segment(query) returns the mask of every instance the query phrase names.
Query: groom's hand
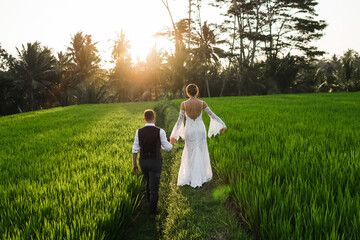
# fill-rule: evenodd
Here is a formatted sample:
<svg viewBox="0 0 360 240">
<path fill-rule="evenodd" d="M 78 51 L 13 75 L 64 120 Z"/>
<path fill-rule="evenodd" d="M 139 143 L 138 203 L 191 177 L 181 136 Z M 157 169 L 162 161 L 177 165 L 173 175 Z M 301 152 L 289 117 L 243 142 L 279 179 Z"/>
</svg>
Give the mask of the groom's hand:
<svg viewBox="0 0 360 240">
<path fill-rule="evenodd" d="M 133 171 L 136 176 L 138 173 L 138 166 L 133 166 Z"/>
<path fill-rule="evenodd" d="M 170 138 L 170 144 L 172 144 L 173 145 L 176 141 L 175 137 L 171 137 L 173 138 Z"/>
</svg>

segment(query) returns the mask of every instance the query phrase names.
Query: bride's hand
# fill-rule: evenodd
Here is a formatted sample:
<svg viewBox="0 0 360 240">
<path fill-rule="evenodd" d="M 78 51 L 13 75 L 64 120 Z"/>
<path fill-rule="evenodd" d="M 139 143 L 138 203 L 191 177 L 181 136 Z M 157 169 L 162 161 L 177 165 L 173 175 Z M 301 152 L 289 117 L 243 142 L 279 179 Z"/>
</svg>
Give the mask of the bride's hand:
<svg viewBox="0 0 360 240">
<path fill-rule="evenodd" d="M 173 138 L 170 138 L 170 144 L 172 144 L 173 145 L 176 141 L 175 137 L 171 137 Z"/>
<path fill-rule="evenodd" d="M 221 130 L 222 134 L 224 134 L 226 129 L 227 128 L 222 128 Z"/>
</svg>

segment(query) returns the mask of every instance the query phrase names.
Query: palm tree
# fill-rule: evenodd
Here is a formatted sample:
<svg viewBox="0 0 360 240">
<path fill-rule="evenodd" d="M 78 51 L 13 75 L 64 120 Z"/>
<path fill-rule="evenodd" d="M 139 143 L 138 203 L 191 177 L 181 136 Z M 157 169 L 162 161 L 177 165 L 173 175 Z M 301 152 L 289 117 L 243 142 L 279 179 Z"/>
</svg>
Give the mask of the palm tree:
<svg viewBox="0 0 360 240">
<path fill-rule="evenodd" d="M 93 104 L 98 103 L 103 103 L 108 102 L 108 100 L 113 97 L 112 96 L 108 90 L 109 86 L 108 82 L 105 80 L 106 72 L 105 70 L 98 70 L 96 74 L 95 74 L 88 80 L 82 82 L 75 86 L 73 93 L 73 94 L 76 98 L 78 104 L 91 103 Z"/>
<path fill-rule="evenodd" d="M 0 71 L 0 116 L 14 113 L 18 112 L 18 110 L 16 106 L 18 106 L 21 101 L 21 96 L 19 96 L 19 90 L 15 80 L 16 79 L 13 73 L 13 71 Z M 21 88 L 20 91 L 21 93 Z"/>
<path fill-rule="evenodd" d="M 161 83 L 161 78 L 163 74 L 163 70 L 164 54 L 154 46 L 151 50 L 146 59 L 145 67 L 145 71 L 148 77 L 147 78 L 148 87 L 149 89 L 149 87 L 155 91 L 155 98 L 157 98 L 160 93 Z"/>
<path fill-rule="evenodd" d="M 224 50 L 215 46 L 224 42 L 218 40 L 214 30 L 210 29 L 210 28 L 206 21 L 205 21 L 202 27 L 200 32 L 197 32 L 197 34 L 194 38 L 198 47 L 193 49 L 194 56 L 199 66 L 205 67 L 205 73 L 209 72 L 210 67 L 219 64 L 219 58 L 225 56 Z M 208 97 L 211 97 L 209 83 L 207 78 L 205 75 L 205 79 Z"/>
<path fill-rule="evenodd" d="M 98 50 L 96 46 L 97 42 L 93 42 L 91 35 L 84 34 L 80 31 L 72 37 L 71 44 L 68 48 L 68 54 L 71 60 L 68 67 L 67 72 L 67 79 L 65 80 L 67 84 L 67 91 L 71 91 L 73 93 L 70 95 L 75 95 L 78 103 L 87 103 L 91 100 L 86 96 L 92 95 L 87 91 L 94 91 L 90 88 L 80 86 L 82 85 L 86 86 L 101 87 L 101 84 L 94 84 L 94 81 L 98 81 L 99 72 L 102 72 L 100 68 L 100 62 L 101 60 L 98 54 Z"/>
<path fill-rule="evenodd" d="M 130 94 L 131 90 L 129 90 L 131 83 L 130 79 L 132 74 L 133 67 L 131 58 L 129 52 L 130 47 L 130 43 L 127 39 L 124 32 L 121 29 L 121 34 L 117 36 L 117 39 L 112 41 L 114 42 L 112 53 L 112 63 L 115 63 L 115 67 L 110 70 L 109 79 L 111 88 L 114 92 L 114 97 L 113 101 L 128 101 L 132 99 L 132 94 Z"/>
<path fill-rule="evenodd" d="M 16 61 L 10 54 L 8 54 L 6 50 L 2 48 L 0 43 L 0 116 L 17 112 L 16 106 L 20 101 L 19 90 L 15 84 L 16 79 L 14 75 L 14 71 L 13 67 Z"/>
<path fill-rule="evenodd" d="M 159 32 L 154 36 L 162 37 L 166 37 L 174 43 L 174 52 L 165 54 L 167 63 L 164 67 L 164 71 L 166 76 L 168 86 L 173 94 L 174 94 L 180 91 L 183 97 L 186 81 L 186 79 L 191 71 L 190 49 L 186 47 L 184 42 L 187 37 L 188 41 L 188 47 L 190 47 L 190 39 L 192 28 L 190 23 L 191 19 L 182 19 L 175 23 L 173 20 L 168 3 L 168 1 L 162 1 L 164 5 L 168 11 L 170 16 L 173 28 L 168 28 L 167 31 Z"/>
<path fill-rule="evenodd" d="M 348 50 L 341 59 L 341 75 L 340 75 L 342 82 L 343 87 L 345 91 L 355 91 L 359 90 L 360 80 L 360 57 L 358 53 L 353 50 Z"/>
<path fill-rule="evenodd" d="M 71 62 L 71 57 L 68 53 L 64 53 L 61 51 L 57 53 L 57 57 L 55 65 L 57 76 L 58 81 L 57 82 L 53 89 L 54 94 L 53 98 L 49 99 L 47 105 L 52 106 L 56 103 L 62 106 L 66 106 L 70 104 L 71 93 L 70 95 L 69 92 L 69 88 L 70 90 L 73 86 L 70 68 L 72 63 Z"/>
<path fill-rule="evenodd" d="M 99 68 L 99 64 L 101 60 L 98 54 L 98 51 L 96 47 L 97 42 L 94 43 L 92 40 L 92 36 L 85 34 L 85 36 L 81 30 L 80 32 L 76 33 L 72 39 L 71 44 L 68 48 L 68 53 L 71 58 L 71 63 L 70 70 L 73 76 L 73 84 L 76 85 L 81 82 L 87 79 L 97 72 Z"/>
<path fill-rule="evenodd" d="M 45 47 L 42 47 L 40 43 L 36 41 L 37 42 L 31 43 L 27 43 L 26 48 L 23 44 L 21 50 L 16 48 L 19 56 L 19 60 L 15 64 L 14 68 L 19 78 L 22 82 L 23 86 L 26 91 L 26 95 L 27 103 L 30 104 L 30 110 L 34 110 L 35 104 L 35 94 L 38 93 L 37 100 L 40 102 L 41 95 L 44 95 L 45 93 L 52 94 L 51 90 L 53 85 L 51 78 L 54 78 L 55 72 L 54 66 L 56 61 L 49 48 Z"/>
<path fill-rule="evenodd" d="M 340 90 L 340 86 L 341 80 L 339 77 L 339 69 L 341 69 L 341 64 L 338 58 L 334 55 L 331 60 L 325 61 L 320 61 L 317 65 L 317 70 L 315 74 L 315 78 L 318 79 L 317 90 L 319 92 L 332 92 L 338 90 Z"/>
<path fill-rule="evenodd" d="M 178 44 L 176 48 L 175 49 L 174 53 L 170 54 L 167 53 L 165 54 L 167 62 L 164 67 L 164 71 L 166 79 L 166 83 L 170 89 L 173 95 L 180 91 L 183 92 L 182 89 L 184 88 L 186 75 L 187 75 L 189 71 L 187 63 L 188 64 L 190 62 L 187 62 L 188 58 L 188 51 L 185 46 L 185 44 L 181 43 L 183 44 Z"/>
<path fill-rule="evenodd" d="M 116 40 L 111 40 L 115 43 L 114 44 L 113 48 L 111 57 L 112 55 L 113 62 L 118 63 L 124 63 L 130 60 L 129 50 L 131 47 L 130 43 L 126 38 L 125 34 L 122 29 L 120 35 L 118 35 Z"/>
<path fill-rule="evenodd" d="M 0 72 L 2 71 L 6 71 L 13 68 L 14 66 L 15 61 L 16 61 L 14 57 L 10 54 L 8 54 L 6 50 L 1 47 L 1 43 L 0 45 Z"/>
</svg>

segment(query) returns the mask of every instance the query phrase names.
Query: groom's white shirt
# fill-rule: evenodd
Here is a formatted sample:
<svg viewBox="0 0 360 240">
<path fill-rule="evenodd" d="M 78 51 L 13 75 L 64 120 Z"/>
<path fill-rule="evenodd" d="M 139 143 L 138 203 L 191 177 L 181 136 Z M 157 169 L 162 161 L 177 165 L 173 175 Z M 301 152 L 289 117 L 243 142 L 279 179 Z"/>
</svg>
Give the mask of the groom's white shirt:
<svg viewBox="0 0 360 240">
<path fill-rule="evenodd" d="M 160 128 L 160 136 L 161 144 L 164 150 L 168 152 L 169 151 L 173 148 L 173 144 L 172 146 L 167 140 L 166 133 L 163 129 Z M 135 135 L 135 139 L 133 144 L 132 153 L 137 153 L 141 150 L 140 149 L 138 134 L 138 130 L 137 130 Z M 145 126 L 155 126 L 155 124 L 153 123 L 146 123 Z"/>
</svg>

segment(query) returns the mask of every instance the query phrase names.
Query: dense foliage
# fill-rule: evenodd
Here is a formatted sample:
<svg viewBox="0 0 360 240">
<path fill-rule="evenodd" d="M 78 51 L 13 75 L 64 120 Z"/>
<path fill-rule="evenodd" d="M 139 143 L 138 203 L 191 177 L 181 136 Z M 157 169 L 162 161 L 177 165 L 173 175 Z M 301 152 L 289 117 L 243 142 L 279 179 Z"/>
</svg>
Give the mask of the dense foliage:
<svg viewBox="0 0 360 240">
<path fill-rule="evenodd" d="M 329 92 L 338 91 L 360 91 L 360 55 L 351 49 L 342 56 L 335 56 L 331 59 L 319 59 L 324 52 L 313 46 L 313 42 L 323 36 L 326 23 L 318 18 L 315 8 L 318 4 L 316 0 L 293 0 L 289 1 L 271 0 L 219 0 L 197 1 L 189 0 L 189 16 L 177 22 L 173 20 L 172 11 L 167 1 L 162 0 L 171 18 L 171 27 L 157 34 L 158 37 L 164 37 L 173 43 L 173 49 L 165 52 L 154 47 L 145 61 L 134 62 L 129 55 L 130 43 L 122 31 L 113 42 L 111 61 L 101 58 L 92 36 L 81 31 L 73 35 L 66 51 L 55 53 L 48 47 L 38 42 L 28 43 L 17 49 L 17 57 L 11 56 L 0 46 L 0 115 L 75 104 L 121 102 L 159 99 L 164 97 L 171 98 L 184 95 L 184 86 L 192 81 L 200 86 L 201 96 L 213 97 L 218 96 L 261 95 L 280 93 Z M 201 21 L 202 4 L 209 4 L 218 9 L 220 22 Z M 105 70 L 102 64 L 106 60 L 113 65 Z"/>
</svg>

